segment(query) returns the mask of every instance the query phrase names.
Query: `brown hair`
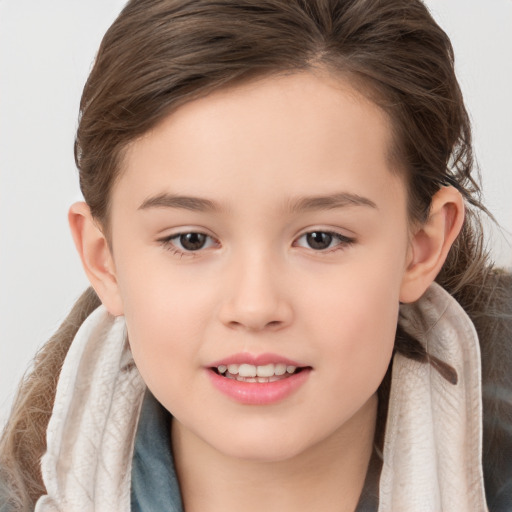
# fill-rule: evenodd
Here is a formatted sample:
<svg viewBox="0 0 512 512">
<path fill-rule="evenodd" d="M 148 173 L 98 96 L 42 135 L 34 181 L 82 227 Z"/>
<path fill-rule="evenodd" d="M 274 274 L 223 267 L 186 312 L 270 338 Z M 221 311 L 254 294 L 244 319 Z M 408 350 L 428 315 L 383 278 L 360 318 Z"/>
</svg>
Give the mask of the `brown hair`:
<svg viewBox="0 0 512 512">
<path fill-rule="evenodd" d="M 489 327 L 490 303 L 501 304 L 495 292 L 500 286 L 487 261 L 478 214 L 486 211 L 480 201 L 478 181 L 474 176 L 470 125 L 454 70 L 452 44 L 420 0 L 180 0 L 130 0 L 104 38 L 82 96 L 75 152 L 82 192 L 94 216 L 108 233 L 109 195 L 122 169 L 123 152 L 131 142 L 155 126 L 180 105 L 225 86 L 262 76 L 325 68 L 358 83 L 367 94 L 389 114 L 394 132 L 393 156 L 408 185 L 410 218 L 421 222 L 427 218 L 432 197 L 441 185 L 453 185 L 463 194 L 469 210 L 461 233 L 436 280 L 457 298 L 474 321 L 483 343 L 490 337 Z M 24 381 L 2 439 L 1 458 L 19 510 L 30 507 L 44 491 L 37 462 L 45 448 L 45 432 L 55 392 L 56 378 L 77 326 L 99 302 L 91 290 L 37 357 L 34 372 Z M 427 363 L 430 359 L 419 343 L 399 330 L 395 350 Z M 385 406 L 385 391 L 380 402 Z"/>
</svg>

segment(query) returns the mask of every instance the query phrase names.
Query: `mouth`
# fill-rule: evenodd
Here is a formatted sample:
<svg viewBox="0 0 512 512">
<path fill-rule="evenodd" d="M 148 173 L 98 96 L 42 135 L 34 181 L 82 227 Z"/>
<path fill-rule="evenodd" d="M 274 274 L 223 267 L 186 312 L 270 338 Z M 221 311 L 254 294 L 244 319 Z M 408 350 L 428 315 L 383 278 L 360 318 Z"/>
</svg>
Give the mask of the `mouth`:
<svg viewBox="0 0 512 512">
<path fill-rule="evenodd" d="M 275 354 L 265 354 L 253 355 L 245 353 L 240 353 L 212 363 L 206 367 L 213 387 L 229 398 L 241 404 L 248 405 L 269 405 L 278 403 L 297 392 L 307 382 L 313 368 Z"/>
<path fill-rule="evenodd" d="M 226 365 L 222 364 L 211 368 L 214 373 L 225 378 L 241 382 L 254 383 L 271 383 L 287 379 L 311 367 L 300 367 L 291 365 L 287 365 L 283 363 L 271 363 L 263 365 L 245 364 L 230 364 Z"/>
</svg>

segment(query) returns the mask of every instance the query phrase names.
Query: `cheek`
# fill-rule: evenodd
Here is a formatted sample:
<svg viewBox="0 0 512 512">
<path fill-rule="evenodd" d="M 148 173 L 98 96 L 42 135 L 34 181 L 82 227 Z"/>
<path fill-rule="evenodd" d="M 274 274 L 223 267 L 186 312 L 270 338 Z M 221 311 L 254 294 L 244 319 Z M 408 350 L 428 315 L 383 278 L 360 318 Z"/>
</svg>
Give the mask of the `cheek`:
<svg viewBox="0 0 512 512">
<path fill-rule="evenodd" d="M 318 343 L 323 344 L 325 354 L 329 359 L 325 361 L 329 382 L 328 388 L 342 395 L 338 398 L 346 402 L 347 409 L 357 406 L 368 399 L 379 386 L 389 365 L 393 349 L 399 309 L 400 267 L 391 265 L 368 265 L 361 259 L 358 264 L 362 267 L 357 269 L 353 267 L 324 283 L 322 294 L 312 294 L 305 308 L 315 319 L 308 327 L 310 337 L 313 336 L 315 326 L 321 337 Z M 336 363 L 329 365 L 329 360 Z"/>
<path fill-rule="evenodd" d="M 187 368 L 191 366 L 200 366 L 197 356 L 198 348 L 205 336 L 205 326 L 208 322 L 214 302 L 214 298 L 193 281 L 177 274 L 171 274 L 168 269 L 162 269 L 156 265 L 141 272 L 132 272 L 123 274 L 123 278 L 119 283 L 122 298 L 130 345 L 135 362 L 145 382 L 159 399 L 158 389 L 163 386 L 173 388 L 173 382 L 183 382 Z"/>
<path fill-rule="evenodd" d="M 332 309 L 329 331 L 336 336 L 329 336 L 333 358 L 338 362 L 339 373 L 332 378 L 339 378 L 340 373 L 350 378 L 350 386 L 354 389 L 365 389 L 364 382 L 370 383 L 370 387 L 378 385 L 383 377 L 389 363 L 394 343 L 398 314 L 398 301 L 390 300 L 390 293 L 381 293 L 373 287 L 371 294 L 365 294 L 363 290 L 351 294 L 338 303 L 338 307 Z"/>
<path fill-rule="evenodd" d="M 325 369 L 325 379 L 323 388 L 329 391 L 322 400 L 321 408 L 328 409 L 336 405 L 332 413 L 335 419 L 341 424 L 346 422 L 357 414 L 377 391 L 386 373 L 392 356 L 396 327 L 396 310 L 390 309 L 387 315 L 372 318 L 369 311 L 367 315 L 350 316 L 348 321 L 344 322 L 339 332 L 339 338 L 333 341 L 332 349 L 330 355 L 335 364 Z"/>
</svg>

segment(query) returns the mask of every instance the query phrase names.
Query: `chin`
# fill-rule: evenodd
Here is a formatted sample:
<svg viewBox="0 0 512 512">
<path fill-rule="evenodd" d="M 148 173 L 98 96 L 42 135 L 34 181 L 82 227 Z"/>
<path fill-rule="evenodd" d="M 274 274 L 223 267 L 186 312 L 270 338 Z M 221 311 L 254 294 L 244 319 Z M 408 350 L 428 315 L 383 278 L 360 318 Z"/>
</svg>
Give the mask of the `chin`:
<svg viewBox="0 0 512 512">
<path fill-rule="evenodd" d="M 280 429 L 274 426 L 259 427 L 249 428 L 240 428 L 235 431 L 231 429 L 221 430 L 213 438 L 205 439 L 213 448 L 226 456 L 248 461 L 261 462 L 281 462 L 290 460 L 302 454 L 321 440 L 310 437 L 311 431 L 306 428 L 302 432 L 291 429 Z"/>
<path fill-rule="evenodd" d="M 288 461 L 302 454 L 308 447 L 297 444 L 288 442 L 286 445 L 281 442 L 267 442 L 269 441 L 252 442 L 245 440 L 246 441 L 232 446 L 223 450 L 225 455 L 242 460 L 263 463 L 275 463 Z"/>
</svg>

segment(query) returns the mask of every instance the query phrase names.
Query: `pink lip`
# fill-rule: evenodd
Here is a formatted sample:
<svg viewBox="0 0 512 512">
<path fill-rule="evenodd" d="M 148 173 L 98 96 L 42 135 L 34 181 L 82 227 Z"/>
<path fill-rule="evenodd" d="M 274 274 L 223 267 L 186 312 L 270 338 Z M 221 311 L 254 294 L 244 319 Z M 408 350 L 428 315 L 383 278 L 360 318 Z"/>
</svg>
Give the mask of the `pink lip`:
<svg viewBox="0 0 512 512">
<path fill-rule="evenodd" d="M 256 382 L 252 383 L 239 381 L 227 378 L 222 376 L 210 369 L 207 370 L 209 376 L 214 387 L 221 392 L 230 398 L 242 404 L 251 405 L 267 405 L 275 403 L 285 399 L 293 393 L 307 381 L 312 369 L 308 367 L 295 374 L 283 379 L 273 382 L 260 383 Z"/>
<path fill-rule="evenodd" d="M 249 405 L 267 405 L 279 402 L 292 394 L 306 382 L 313 368 L 300 363 L 278 355 L 269 353 L 257 355 L 246 353 L 239 353 L 212 363 L 205 368 L 214 387 L 223 394 L 239 403 Z M 212 369 L 221 365 L 244 364 L 259 366 L 270 364 L 283 364 L 303 368 L 299 372 L 282 379 L 272 382 L 245 382 L 232 379 L 220 375 Z"/>
<path fill-rule="evenodd" d="M 278 355 L 277 354 L 267 353 L 256 355 L 248 353 L 238 353 L 207 365 L 210 368 L 217 367 L 221 365 L 227 366 L 230 364 L 249 364 L 257 366 L 261 366 L 273 363 L 274 364 L 285 364 L 288 366 L 303 367 L 308 365 L 306 365 Z"/>
</svg>

